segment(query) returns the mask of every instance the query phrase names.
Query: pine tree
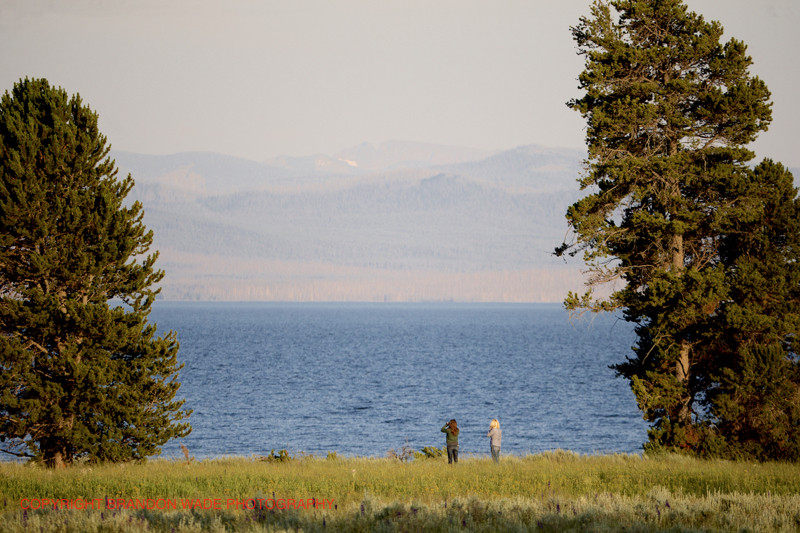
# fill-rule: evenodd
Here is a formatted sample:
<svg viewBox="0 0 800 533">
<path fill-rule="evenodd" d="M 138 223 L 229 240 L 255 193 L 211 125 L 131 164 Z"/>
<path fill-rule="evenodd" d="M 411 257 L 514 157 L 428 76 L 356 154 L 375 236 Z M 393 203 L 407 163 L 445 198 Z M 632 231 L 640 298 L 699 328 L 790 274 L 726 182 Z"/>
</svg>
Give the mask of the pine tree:
<svg viewBox="0 0 800 533">
<path fill-rule="evenodd" d="M 770 94 L 764 82 L 748 73 L 751 60 L 743 43 L 733 39 L 721 45 L 722 27 L 692 12 L 679 0 L 595 0 L 590 18 L 583 17 L 571 32 L 587 62 L 578 80 L 586 95 L 567 104 L 587 118 L 588 171 L 580 184 L 591 193 L 568 209 L 567 217 L 575 235 L 575 242 L 557 248 L 556 253 L 582 253 L 589 266 L 589 290 L 585 295 L 569 294 L 565 304 L 570 310 L 622 311 L 626 320 L 635 323 L 638 340 L 632 357 L 614 368 L 629 380 L 646 419 L 654 424 L 649 435 L 653 444 L 700 450 L 704 415 L 697 410 L 718 381 L 720 317 L 729 299 L 729 278 L 735 270 L 725 260 L 725 233 L 745 195 L 757 195 L 758 188 L 751 185 L 758 177 L 746 165 L 755 155 L 743 147 L 771 122 Z M 593 288 L 617 280 L 625 283 L 607 299 L 594 299 Z"/>
<path fill-rule="evenodd" d="M 800 345 L 800 199 L 791 174 L 779 164 L 766 160 L 750 172 L 751 179 L 742 185 L 747 189 L 739 191 L 739 200 L 728 211 L 729 217 L 721 224 L 723 231 L 720 262 L 725 265 L 728 293 L 714 317 L 714 334 L 709 340 L 707 349 L 714 355 L 714 368 L 710 373 L 714 383 L 705 393 L 700 403 L 709 417 L 701 450 L 713 455 L 754 459 L 800 460 L 800 360 L 797 356 Z"/>
<path fill-rule="evenodd" d="M 160 452 L 159 447 L 170 439 L 187 435 L 192 428 L 183 420 L 190 414 L 177 399 L 178 345 L 174 332 L 155 338 L 156 328 L 146 320 L 158 291 L 152 288 L 164 275 L 154 267 L 158 252 L 135 259 L 148 252 L 153 236 L 142 224 L 142 207 L 138 202 L 126 208 L 124 201 L 134 184 L 130 176 L 120 181 L 105 138 L 98 130 L 97 115 L 76 95 L 71 97 L 42 79 L 24 79 L 0 100 L 0 368 L 0 439 L 3 451 L 31 457 L 58 468 L 81 457 L 97 461 L 138 459 Z"/>
</svg>

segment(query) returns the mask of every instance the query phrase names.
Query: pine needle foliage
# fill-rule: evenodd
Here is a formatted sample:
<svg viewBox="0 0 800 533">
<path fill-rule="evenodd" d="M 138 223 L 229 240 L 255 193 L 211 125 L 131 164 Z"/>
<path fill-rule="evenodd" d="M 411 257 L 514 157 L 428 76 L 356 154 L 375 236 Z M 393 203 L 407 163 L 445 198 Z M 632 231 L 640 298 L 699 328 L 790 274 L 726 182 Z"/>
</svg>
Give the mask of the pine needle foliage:
<svg viewBox="0 0 800 533">
<path fill-rule="evenodd" d="M 570 293 L 564 303 L 570 311 L 621 311 L 625 319 L 636 324 L 638 338 L 633 357 L 613 368 L 629 381 L 646 419 L 652 423 L 650 446 L 734 456 L 746 449 L 761 450 L 753 456 L 800 459 L 797 450 L 799 382 L 795 340 L 800 329 L 800 301 L 798 297 L 798 202 L 791 175 L 779 164 L 766 160 L 754 169 L 747 164 L 755 155 L 744 147 L 772 122 L 770 94 L 764 82 L 748 73 L 751 62 L 744 43 L 735 39 L 722 43 L 722 26 L 690 11 L 681 0 L 595 0 L 590 14 L 571 30 L 586 65 L 578 80 L 586 95 L 567 104 L 586 118 L 589 159 L 580 185 L 591 192 L 568 209 L 567 218 L 574 232 L 574 241 L 556 248 L 556 253 L 583 254 L 590 275 L 585 295 Z M 771 355 L 780 352 L 783 404 L 792 414 L 778 422 L 753 421 L 753 413 L 743 407 L 753 400 L 735 383 L 752 362 L 745 359 L 766 349 Z M 621 286 L 607 298 L 595 298 L 593 288 L 618 280 Z M 741 444 L 740 439 L 772 439 L 770 445 L 753 448 Z M 766 438 L 767 426 L 775 430 L 774 437 Z M 732 409 L 732 401 L 744 410 Z"/>
<path fill-rule="evenodd" d="M 159 446 L 172 438 L 189 434 L 190 425 L 180 422 L 190 414 L 175 397 L 179 384 L 175 380 L 182 365 L 177 364 L 178 343 L 174 332 L 155 338 L 156 327 L 146 321 L 157 292 L 153 287 L 164 275 L 153 267 L 159 253 L 146 255 L 154 237 L 143 225 L 141 204 L 125 206 L 124 201 L 134 184 L 130 176 L 120 181 L 105 138 L 98 130 L 98 116 L 75 95 L 70 98 L 63 89 L 51 87 L 45 79 L 24 79 L 0 100 L 0 369 L 0 450 L 32 458 L 53 466 L 63 466 L 78 458 L 100 461 L 137 460 L 159 452 Z"/>
</svg>

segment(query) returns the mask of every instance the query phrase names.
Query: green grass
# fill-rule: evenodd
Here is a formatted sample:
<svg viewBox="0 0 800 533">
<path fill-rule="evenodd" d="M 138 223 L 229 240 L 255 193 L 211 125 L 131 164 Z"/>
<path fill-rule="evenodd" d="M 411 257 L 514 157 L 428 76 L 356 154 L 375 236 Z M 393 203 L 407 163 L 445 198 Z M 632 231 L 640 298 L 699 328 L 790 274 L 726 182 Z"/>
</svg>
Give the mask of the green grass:
<svg viewBox="0 0 800 533">
<path fill-rule="evenodd" d="M 643 458 L 637 455 L 584 456 L 558 451 L 521 457 L 504 456 L 499 467 L 486 458 L 468 457 L 452 467 L 443 460 L 419 460 L 408 462 L 387 459 L 302 457 L 288 462 L 265 462 L 237 457 L 195 462 L 157 460 L 142 464 L 79 466 L 60 471 L 16 464 L 0 464 L 0 531 L 238 531 L 620 531 L 623 526 L 628 531 L 800 531 L 800 464 L 703 461 L 674 454 Z M 24 514 L 19 504 L 22 499 L 176 499 L 179 510 L 29 510 Z M 251 510 L 225 509 L 227 500 L 272 499 L 301 499 L 334 500 L 335 508 Z M 181 510 L 182 499 L 220 499 L 222 510 Z"/>
</svg>

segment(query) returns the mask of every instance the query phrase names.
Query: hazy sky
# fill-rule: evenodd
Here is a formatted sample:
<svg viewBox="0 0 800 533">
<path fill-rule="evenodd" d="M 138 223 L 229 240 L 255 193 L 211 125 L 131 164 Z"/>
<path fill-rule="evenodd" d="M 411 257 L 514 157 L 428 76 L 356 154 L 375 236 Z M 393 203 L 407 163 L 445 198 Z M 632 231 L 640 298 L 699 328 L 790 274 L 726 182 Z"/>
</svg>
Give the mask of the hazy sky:
<svg viewBox="0 0 800 533">
<path fill-rule="evenodd" d="M 258 160 L 284 155 L 330 154 L 365 141 L 375 144 L 394 139 L 497 149 L 533 144 L 582 148 L 585 123 L 563 104 L 579 94 L 576 79 L 583 65 L 568 31 L 588 9 L 590 0 L 103 0 L 0 0 L 0 90 L 8 90 L 22 77 L 43 77 L 72 93 L 78 92 L 99 115 L 101 128 L 115 149 L 156 155 L 186 151 L 211 151 Z M 795 41 L 800 15 L 798 0 L 687 0 L 689 8 L 722 23 L 727 35 L 747 42 L 755 63 L 751 71 L 764 79 L 773 93 L 773 125 L 753 146 L 759 157 L 769 157 L 798 167 L 800 48 Z"/>
</svg>

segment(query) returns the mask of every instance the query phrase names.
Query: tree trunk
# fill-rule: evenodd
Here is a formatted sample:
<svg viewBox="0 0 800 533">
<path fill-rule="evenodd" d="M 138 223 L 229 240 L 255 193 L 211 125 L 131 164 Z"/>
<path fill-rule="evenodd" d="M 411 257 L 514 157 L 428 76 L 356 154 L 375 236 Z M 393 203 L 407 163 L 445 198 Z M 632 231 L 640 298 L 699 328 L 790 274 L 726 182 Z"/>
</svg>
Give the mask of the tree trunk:
<svg viewBox="0 0 800 533">
<path fill-rule="evenodd" d="M 62 454 L 60 451 L 56 451 L 54 455 L 53 460 L 53 465 L 55 469 L 62 469 L 66 468 L 63 458 Z"/>
<path fill-rule="evenodd" d="M 675 361 L 675 374 L 678 381 L 688 390 L 690 371 L 690 355 L 691 345 L 688 340 L 684 339 L 680 342 L 679 358 Z M 672 269 L 676 276 L 681 276 L 685 265 L 685 256 L 682 235 L 672 235 Z M 677 413 L 677 421 L 682 424 L 691 424 L 690 407 L 691 396 L 687 394 L 682 396 L 680 406 Z"/>
<path fill-rule="evenodd" d="M 686 340 L 682 340 L 680 346 L 679 359 L 675 363 L 675 374 L 679 382 L 686 387 L 687 392 L 690 372 L 690 343 Z M 680 407 L 677 414 L 677 421 L 682 424 L 688 424 L 691 422 L 690 409 L 689 405 L 691 400 L 691 396 L 687 394 L 681 397 Z"/>
<path fill-rule="evenodd" d="M 70 459 L 68 456 L 67 451 L 64 447 L 62 442 L 59 442 L 58 439 L 43 439 L 40 442 L 40 448 L 42 451 L 42 458 L 44 465 L 57 469 L 61 469 L 65 468 Z"/>
<path fill-rule="evenodd" d="M 678 277 L 681 275 L 684 268 L 684 262 L 685 258 L 683 242 L 683 235 L 672 235 L 672 269 Z"/>
</svg>

